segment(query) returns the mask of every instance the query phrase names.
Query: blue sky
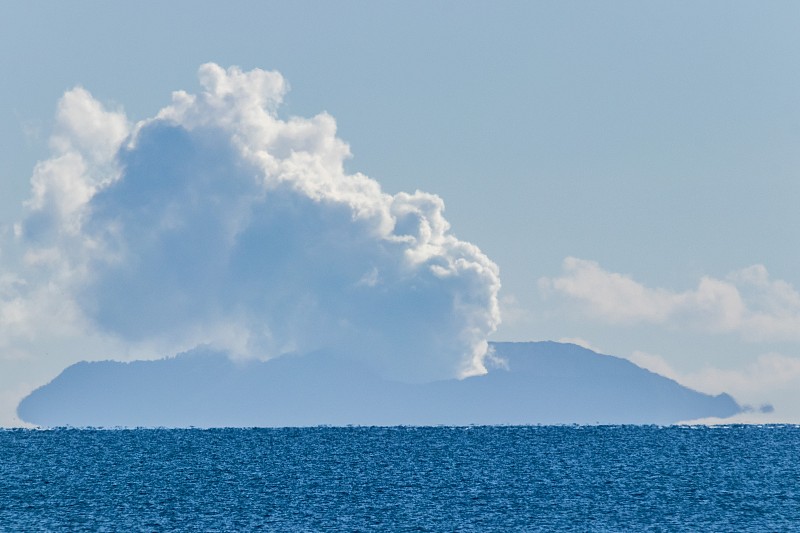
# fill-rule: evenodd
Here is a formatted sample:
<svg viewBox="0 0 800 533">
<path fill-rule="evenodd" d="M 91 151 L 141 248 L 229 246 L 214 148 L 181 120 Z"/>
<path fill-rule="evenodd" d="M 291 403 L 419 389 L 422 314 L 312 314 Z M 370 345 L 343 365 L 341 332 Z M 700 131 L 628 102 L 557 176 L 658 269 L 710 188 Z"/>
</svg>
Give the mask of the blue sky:
<svg viewBox="0 0 800 533">
<path fill-rule="evenodd" d="M 792 2 L 751 3 L 739 2 L 505 2 L 383 2 L 239 2 L 231 6 L 216 2 L 32 4 L 7 1 L 0 9 L 0 61 L 6 82 L 0 85 L 0 223 L 6 228 L 25 218 L 34 165 L 48 158 L 57 102 L 67 91 L 80 84 L 111 111 L 123 109 L 131 123 L 148 118 L 168 104 L 172 90 L 198 92 L 197 69 L 205 63 L 280 71 L 290 87 L 278 115 L 310 117 L 324 111 L 332 116 L 353 155 L 344 168 L 374 178 L 387 193 L 426 191 L 442 197 L 454 236 L 477 245 L 500 268 L 502 321 L 492 340 L 574 339 L 605 352 L 625 357 L 709 392 L 727 390 L 747 404 L 774 403 L 773 420 L 800 421 L 800 302 L 800 212 L 797 208 L 800 128 L 800 76 L 796 67 L 798 5 Z M 142 356 L 142 349 L 80 336 L 47 339 L 32 331 L 24 341 L 0 339 L 3 406 L 82 357 Z M 6 244 L 0 251 L 4 272 L 24 270 L 24 246 Z M 13 423 L 4 406 L 3 424 Z"/>
</svg>

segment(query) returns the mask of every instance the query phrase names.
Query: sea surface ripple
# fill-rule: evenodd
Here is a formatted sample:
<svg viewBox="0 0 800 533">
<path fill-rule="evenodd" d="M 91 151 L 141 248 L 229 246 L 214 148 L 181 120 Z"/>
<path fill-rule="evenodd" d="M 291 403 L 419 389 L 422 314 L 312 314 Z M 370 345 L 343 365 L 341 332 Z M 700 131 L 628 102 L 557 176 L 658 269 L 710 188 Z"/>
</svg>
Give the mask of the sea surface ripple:
<svg viewBox="0 0 800 533">
<path fill-rule="evenodd" d="M 0 531 L 330 531 L 800 531 L 800 426 L 657 427 L 653 426 L 478 426 L 474 427 L 330 427 L 270 429 L 115 429 L 0 430 Z"/>
</svg>

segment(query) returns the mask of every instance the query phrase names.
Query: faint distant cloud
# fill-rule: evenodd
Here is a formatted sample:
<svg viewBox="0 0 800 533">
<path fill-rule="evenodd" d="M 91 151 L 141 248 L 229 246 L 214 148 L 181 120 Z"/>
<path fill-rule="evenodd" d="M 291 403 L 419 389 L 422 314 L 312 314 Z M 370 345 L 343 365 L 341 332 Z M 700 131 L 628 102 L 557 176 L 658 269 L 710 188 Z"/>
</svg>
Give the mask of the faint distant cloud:
<svg viewBox="0 0 800 533">
<path fill-rule="evenodd" d="M 626 358 L 638 366 L 660 375 L 680 382 L 685 385 L 689 386 L 682 381 L 683 377 L 671 367 L 667 361 L 662 356 L 637 350 Z"/>
<path fill-rule="evenodd" d="M 531 319 L 531 314 L 530 310 L 521 305 L 515 295 L 511 294 L 504 294 L 499 300 L 499 306 L 504 324 L 511 325 L 523 324 L 527 322 Z"/>
<path fill-rule="evenodd" d="M 717 333 L 735 333 L 747 340 L 800 340 L 800 293 L 788 282 L 771 279 L 764 265 L 755 265 L 732 273 L 722 280 L 707 275 L 700 279 L 695 289 L 683 291 L 648 287 L 625 274 L 609 272 L 593 261 L 570 257 L 564 260 L 562 276 L 552 278 L 541 278 L 538 285 L 543 292 L 557 295 L 576 305 L 578 309 L 587 315 L 607 323 L 625 325 L 645 323 L 694 328 Z"/>
<path fill-rule="evenodd" d="M 723 369 L 712 367 L 705 367 L 695 372 L 681 376 L 689 385 L 700 390 L 716 393 L 727 391 L 733 394 L 766 393 L 787 387 L 800 388 L 800 359 L 776 353 L 769 353 L 761 355 L 753 362 L 741 369 Z"/>
<path fill-rule="evenodd" d="M 24 382 L 12 387 L 0 389 L 0 427 L 25 427 L 32 428 L 36 426 L 22 421 L 16 414 L 17 407 L 21 400 L 32 392 L 36 387 L 28 383 Z"/>
<path fill-rule="evenodd" d="M 749 408 L 740 422 L 757 422 L 764 423 L 782 417 L 785 421 L 787 414 L 779 405 L 777 409 L 771 404 L 765 402 L 777 394 L 800 389 L 800 358 L 788 356 L 777 353 L 768 353 L 760 355 L 752 362 L 741 368 L 722 368 L 706 365 L 696 371 L 684 372 L 677 371 L 663 356 L 635 350 L 627 359 L 641 367 L 678 382 L 693 389 L 710 394 L 729 393 L 740 402 L 749 403 L 756 406 Z"/>
<path fill-rule="evenodd" d="M 20 120 L 20 127 L 26 141 L 30 144 L 37 144 L 41 141 L 43 136 L 42 131 L 42 126 L 41 121 L 35 120 Z"/>
<path fill-rule="evenodd" d="M 574 337 L 562 337 L 557 340 L 557 342 L 573 344 L 577 345 L 597 353 L 602 353 L 602 351 L 590 342 L 582 338 Z"/>
</svg>

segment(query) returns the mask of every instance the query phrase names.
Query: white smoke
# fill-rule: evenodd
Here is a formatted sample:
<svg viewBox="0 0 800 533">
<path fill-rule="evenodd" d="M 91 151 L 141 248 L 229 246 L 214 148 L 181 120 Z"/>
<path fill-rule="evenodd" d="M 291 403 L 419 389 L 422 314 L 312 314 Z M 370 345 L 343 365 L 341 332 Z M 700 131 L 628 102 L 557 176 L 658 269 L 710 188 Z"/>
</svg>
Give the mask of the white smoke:
<svg viewBox="0 0 800 533">
<path fill-rule="evenodd" d="M 336 137 L 336 121 L 325 112 L 312 118 L 280 118 L 278 113 L 287 85 L 279 72 L 249 71 L 206 64 L 199 69 L 201 93 L 174 92 L 171 103 L 153 118 L 131 125 L 121 111 L 108 111 L 81 87 L 66 93 L 59 105 L 51 158 L 36 165 L 27 217 L 15 231 L 26 252 L 26 267 L 37 269 L 40 281 L 73 304 L 69 306 L 90 328 L 129 343 L 157 341 L 178 348 L 209 343 L 239 356 L 267 358 L 286 353 L 328 348 L 365 360 L 387 376 L 414 381 L 463 376 L 485 372 L 486 337 L 500 324 L 497 295 L 500 285 L 497 266 L 474 245 L 456 239 L 443 215 L 444 203 L 439 197 L 425 192 L 386 194 L 377 182 L 362 174 L 346 174 L 343 164 L 350 154 L 348 145 Z"/>
</svg>

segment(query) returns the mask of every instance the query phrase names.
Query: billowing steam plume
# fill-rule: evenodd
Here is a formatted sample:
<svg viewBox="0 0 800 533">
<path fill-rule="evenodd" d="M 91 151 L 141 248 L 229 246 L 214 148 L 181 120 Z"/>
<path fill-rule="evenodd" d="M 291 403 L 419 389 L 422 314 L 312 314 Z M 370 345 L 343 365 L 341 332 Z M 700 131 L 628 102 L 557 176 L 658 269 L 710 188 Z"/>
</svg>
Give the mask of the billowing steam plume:
<svg viewBox="0 0 800 533">
<path fill-rule="evenodd" d="M 325 112 L 312 118 L 279 118 L 278 110 L 287 87 L 280 73 L 257 70 L 247 72 L 206 63 L 199 70 L 201 93 L 174 92 L 171 104 L 152 118 L 132 125 L 121 111 L 108 111 L 81 87 L 70 91 L 60 100 L 51 158 L 36 165 L 26 219 L 16 229 L 30 264 L 47 271 L 47 283 L 56 286 L 93 328 L 130 343 L 156 339 L 182 347 L 206 343 L 229 351 L 233 356 L 266 358 L 286 353 L 330 348 L 367 362 L 386 375 L 411 382 L 483 373 L 487 337 L 500 324 L 497 296 L 500 284 L 497 266 L 475 246 L 454 237 L 444 216 L 441 198 L 424 192 L 387 194 L 369 176 L 345 173 L 343 162 L 349 155 L 349 146 L 336 137 L 335 120 Z"/>
</svg>

